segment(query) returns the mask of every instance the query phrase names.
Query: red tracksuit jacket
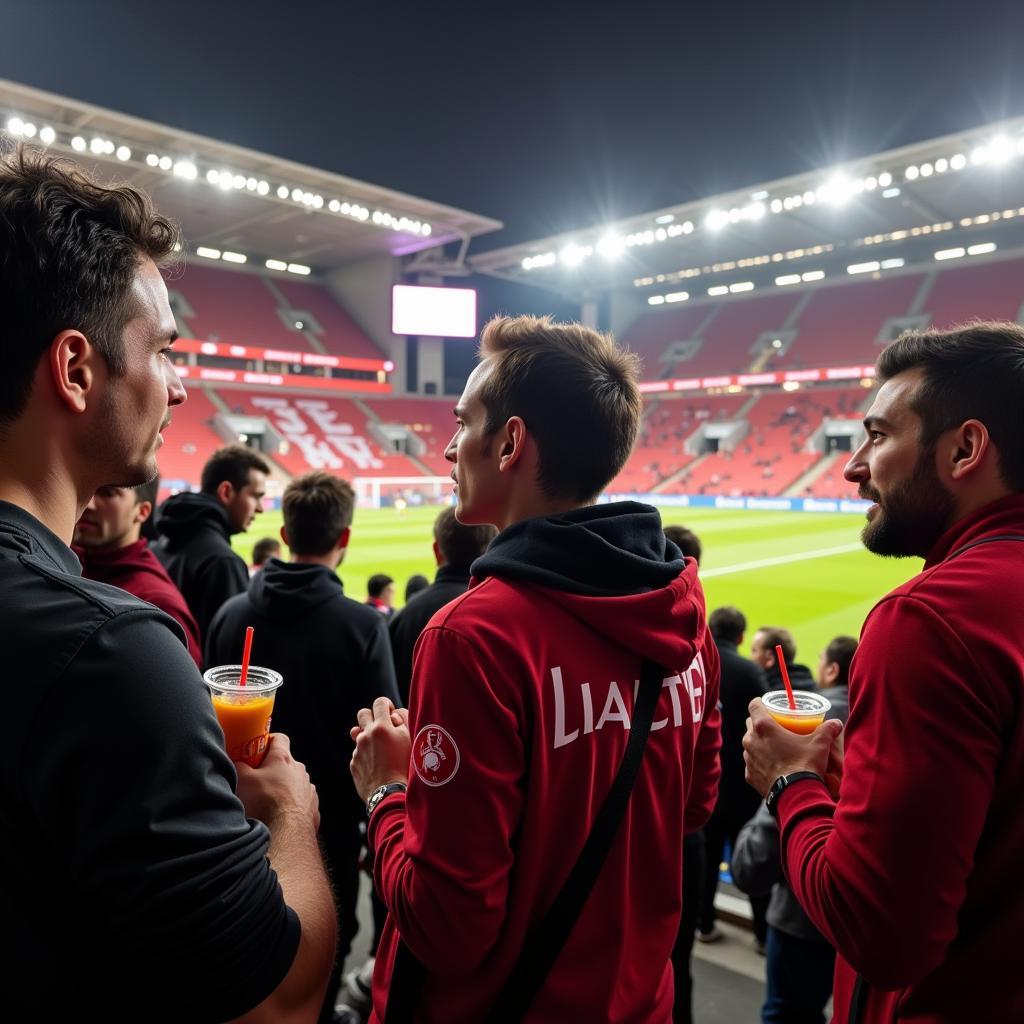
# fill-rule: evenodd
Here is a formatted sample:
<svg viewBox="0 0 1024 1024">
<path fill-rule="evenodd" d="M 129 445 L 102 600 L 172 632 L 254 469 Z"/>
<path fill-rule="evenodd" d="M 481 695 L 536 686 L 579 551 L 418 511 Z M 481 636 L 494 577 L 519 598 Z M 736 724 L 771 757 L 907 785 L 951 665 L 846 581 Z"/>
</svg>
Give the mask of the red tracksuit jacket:
<svg viewBox="0 0 1024 1024">
<path fill-rule="evenodd" d="M 693 561 L 668 586 L 631 596 L 584 596 L 491 575 L 435 615 L 417 645 L 411 701 L 412 760 L 408 794 L 386 799 L 369 823 L 377 887 L 391 913 L 379 948 L 374 981 L 375 1020 L 382 1021 L 399 934 L 428 970 L 416 1020 L 451 1024 L 482 1021 L 518 956 L 528 930 L 546 911 L 573 866 L 622 759 L 642 655 L 665 667 L 665 678 L 644 760 L 623 824 L 590 899 L 527 1018 L 530 1022 L 669 1022 L 674 985 L 670 957 L 681 910 L 682 835 L 705 822 L 714 807 L 719 770 L 718 655 L 705 626 L 705 604 Z"/>
<path fill-rule="evenodd" d="M 869 614 L 851 670 L 845 764 L 838 805 L 815 780 L 798 782 L 780 796 L 778 808 L 784 864 L 789 882 L 808 915 L 838 950 L 834 1000 L 836 1024 L 848 1024 L 858 973 L 865 982 L 860 1024 L 1009 1024 L 1024 1019 L 1024 541 L 986 542 L 951 558 L 962 546 L 985 537 L 1024 533 L 1024 495 L 998 501 L 948 530 L 930 554 L 922 573 L 887 596 Z"/>
</svg>

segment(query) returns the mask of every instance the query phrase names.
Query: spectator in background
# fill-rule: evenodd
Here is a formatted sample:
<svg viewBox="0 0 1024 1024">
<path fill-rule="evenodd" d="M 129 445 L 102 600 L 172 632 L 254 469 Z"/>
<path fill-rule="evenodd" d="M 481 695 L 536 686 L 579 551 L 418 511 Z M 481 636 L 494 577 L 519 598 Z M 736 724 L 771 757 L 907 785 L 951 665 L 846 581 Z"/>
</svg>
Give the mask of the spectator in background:
<svg viewBox="0 0 1024 1024">
<path fill-rule="evenodd" d="M 246 591 L 249 581 L 248 566 L 230 547 L 230 536 L 247 530 L 256 514 L 260 513 L 270 466 L 256 450 L 237 444 L 216 451 L 203 467 L 200 493 L 183 492 L 168 498 L 160 508 L 157 525 L 161 538 L 154 551 L 183 595 L 196 620 L 203 638 L 217 610 L 227 599 Z"/>
<path fill-rule="evenodd" d="M 672 953 L 672 961 L 675 985 L 675 995 L 673 1007 L 673 1024 L 693 1024 L 693 1005 L 692 951 L 699 915 L 705 870 L 705 844 L 703 830 L 695 829 L 683 835 L 682 910 L 678 935 Z M 694 559 L 699 566 L 702 553 L 701 541 L 694 532 L 681 525 L 669 525 L 664 528 L 665 537 L 679 548 L 684 557 Z"/>
<path fill-rule="evenodd" d="M 320 471 L 295 478 L 284 490 L 282 536 L 291 551 L 292 562 L 270 561 L 253 577 L 247 593 L 231 598 L 216 615 L 205 639 L 209 665 L 237 662 L 248 624 L 254 626 L 252 661 L 280 672 L 285 680 L 274 701 L 274 726 L 289 735 L 294 756 L 305 764 L 319 795 L 321 819 L 320 836 L 334 884 L 339 931 L 338 954 L 319 1020 L 330 1024 L 344 960 L 357 931 L 358 861 L 362 842 L 359 826 L 366 812 L 343 769 L 352 755 L 353 743 L 344 725 L 353 720 L 358 709 L 383 696 L 399 703 L 385 624 L 378 613 L 345 596 L 336 570 L 348 549 L 355 498 L 349 483 Z"/>
<path fill-rule="evenodd" d="M 751 646 L 751 658 L 764 672 L 767 691 L 784 689 L 784 683 L 776 655 L 776 646 L 781 646 L 788 670 L 790 681 L 794 689 L 812 690 L 815 686 L 815 678 L 808 667 L 795 661 L 797 650 L 793 636 L 787 629 L 771 626 L 761 626 L 755 634 Z"/>
<path fill-rule="evenodd" d="M 415 596 L 427 588 L 430 584 L 428 577 L 422 574 L 414 574 L 407 579 L 404 597 L 405 605 Z"/>
<path fill-rule="evenodd" d="M 119 587 L 164 611 L 179 623 L 184 631 L 187 649 L 198 667 L 202 668 L 202 654 L 198 627 L 181 594 L 140 533 L 142 525 L 151 517 L 159 487 L 159 477 L 133 488 L 105 486 L 96 491 L 85 508 L 75 528 L 73 547 L 82 564 L 84 577 Z"/>
<path fill-rule="evenodd" d="M 832 993 L 835 951 L 804 913 L 788 885 L 782 869 L 777 822 L 762 801 L 754 817 L 740 830 L 733 852 L 731 867 L 735 884 L 753 899 L 769 894 L 765 1001 L 761 1016 L 762 1024 L 824 1024 L 824 1010 Z M 832 703 L 827 717 L 845 723 L 849 710 L 848 692 L 849 668 L 858 643 L 854 637 L 838 636 L 821 653 L 817 683 L 821 693 Z"/>
<path fill-rule="evenodd" d="M 421 632 L 436 612 L 468 589 L 472 562 L 483 554 L 496 532 L 491 525 L 464 526 L 458 522 L 454 509 L 449 507 L 440 512 L 434 523 L 433 553 L 438 566 L 434 582 L 395 615 L 389 624 L 389 631 L 394 657 L 399 690 L 404 702 L 408 701 L 413 662 L 413 651 Z"/>
<path fill-rule="evenodd" d="M 740 830 L 756 811 L 761 800 L 745 781 L 742 741 L 745 733 L 749 702 L 766 692 L 765 676 L 760 667 L 739 654 L 747 626 L 744 614 L 734 607 L 726 606 L 714 610 L 709 617 L 709 627 L 718 650 L 721 662 L 720 702 L 722 722 L 721 775 L 718 801 L 713 814 L 704 827 L 706 863 L 697 939 L 705 943 L 719 941 L 723 936 L 715 923 L 716 915 L 714 903 L 726 843 L 733 845 Z M 764 895 L 751 898 L 755 944 L 758 952 L 763 952 L 767 935 L 766 913 L 768 900 Z"/>
<path fill-rule="evenodd" d="M 270 537 L 258 539 L 253 547 L 252 558 L 252 563 L 249 569 L 250 578 L 257 573 L 270 558 L 280 558 L 282 549 L 281 544 L 276 538 Z"/>
<path fill-rule="evenodd" d="M 681 525 L 675 524 L 664 527 L 665 536 L 680 549 L 681 553 L 686 557 L 692 558 L 700 565 L 702 553 L 701 543 L 696 533 Z"/>
<path fill-rule="evenodd" d="M 386 619 L 390 619 L 394 612 L 393 606 L 395 595 L 395 587 L 393 578 L 385 574 L 375 574 L 368 579 L 367 586 L 367 592 L 368 596 L 365 604 L 375 609 Z"/>
</svg>

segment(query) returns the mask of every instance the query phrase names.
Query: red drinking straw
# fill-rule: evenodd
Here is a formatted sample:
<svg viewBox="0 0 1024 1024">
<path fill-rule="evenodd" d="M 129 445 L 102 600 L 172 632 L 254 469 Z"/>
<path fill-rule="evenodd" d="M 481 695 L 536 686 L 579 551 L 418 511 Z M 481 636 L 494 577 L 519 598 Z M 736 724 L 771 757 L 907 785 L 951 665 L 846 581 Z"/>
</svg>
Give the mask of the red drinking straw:
<svg viewBox="0 0 1024 1024">
<path fill-rule="evenodd" d="M 239 683 L 243 688 L 246 684 L 254 632 L 254 627 L 248 626 L 246 630 Z M 789 687 L 788 678 L 787 679 L 787 688 Z M 792 703 L 792 695 L 790 698 Z"/>
<path fill-rule="evenodd" d="M 796 710 L 796 704 L 782 647 L 781 645 L 776 645 L 775 650 L 780 667 L 787 695 L 790 710 Z M 247 636 L 247 645 L 246 649 L 247 653 L 251 637 Z"/>
</svg>

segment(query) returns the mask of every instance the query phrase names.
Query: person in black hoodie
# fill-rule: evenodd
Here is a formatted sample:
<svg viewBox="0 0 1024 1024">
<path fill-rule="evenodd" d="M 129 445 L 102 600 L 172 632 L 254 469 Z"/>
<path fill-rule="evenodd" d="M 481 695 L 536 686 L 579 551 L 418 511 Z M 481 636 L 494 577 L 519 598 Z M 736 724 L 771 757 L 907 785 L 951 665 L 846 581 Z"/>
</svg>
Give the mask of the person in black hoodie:
<svg viewBox="0 0 1024 1024">
<path fill-rule="evenodd" d="M 167 499 L 160 508 L 156 529 L 161 538 L 153 550 L 183 595 L 204 637 L 215 614 L 224 602 L 247 589 L 250 575 L 245 561 L 231 549 L 229 536 L 247 530 L 256 514 L 260 513 L 270 466 L 257 452 L 237 443 L 215 452 L 204 466 L 199 493 L 182 492 Z"/>
<path fill-rule="evenodd" d="M 366 813 L 345 769 L 354 749 L 348 728 L 358 709 L 383 696 L 399 703 L 385 621 L 376 610 L 346 597 L 336 570 L 348 547 L 355 495 L 348 483 L 323 472 L 312 472 L 292 481 L 284 491 L 282 538 L 291 550 L 291 563 L 272 558 L 252 579 L 247 593 L 232 598 L 216 613 L 207 633 L 205 651 L 208 666 L 238 662 L 248 624 L 254 627 L 252 662 L 281 672 L 285 680 L 275 700 L 274 729 L 290 736 L 293 753 L 305 765 L 320 797 L 320 836 L 334 882 L 339 929 L 339 951 L 320 1019 L 330 1022 L 344 958 L 358 929 L 355 912 L 358 889 L 358 862 L 362 839 L 358 828 Z"/>
<path fill-rule="evenodd" d="M 796 645 L 791 633 L 787 629 L 773 626 L 761 626 L 755 634 L 751 646 L 751 659 L 763 669 L 765 675 L 767 691 L 784 689 L 784 684 L 776 656 L 776 646 L 781 646 L 788 670 L 790 681 L 795 690 L 812 690 L 816 687 L 815 677 L 808 667 L 795 661 L 797 652 Z"/>
<path fill-rule="evenodd" d="M 456 519 L 454 508 L 448 507 L 435 519 L 433 549 L 438 568 L 434 582 L 417 594 L 391 620 L 388 626 L 394 657 L 399 690 L 404 703 L 408 701 L 414 648 L 421 632 L 436 612 L 467 590 L 470 578 L 470 564 L 482 555 L 497 532 L 492 525 L 464 526 Z"/>
</svg>

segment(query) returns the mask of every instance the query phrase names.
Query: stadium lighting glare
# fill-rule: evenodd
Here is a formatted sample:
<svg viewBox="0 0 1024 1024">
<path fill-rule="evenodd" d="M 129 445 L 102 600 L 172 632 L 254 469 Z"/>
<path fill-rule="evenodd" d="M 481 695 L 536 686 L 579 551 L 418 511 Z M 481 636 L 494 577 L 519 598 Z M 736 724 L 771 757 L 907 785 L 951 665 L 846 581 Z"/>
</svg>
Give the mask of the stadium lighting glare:
<svg viewBox="0 0 1024 1024">
<path fill-rule="evenodd" d="M 931 176 L 934 172 L 934 168 L 932 164 L 926 162 L 920 166 L 920 172 L 921 176 L 926 178 Z"/>
<path fill-rule="evenodd" d="M 770 209 L 773 214 L 777 214 L 783 210 L 783 200 L 776 198 L 771 200 Z"/>
<path fill-rule="evenodd" d="M 811 282 L 824 279 L 826 273 L 822 270 L 811 270 L 813 271 L 808 271 L 801 274 L 801 280 L 804 282 Z"/>
<path fill-rule="evenodd" d="M 753 281 L 745 281 L 731 284 L 728 289 L 730 293 L 734 294 L 752 291 L 756 287 Z"/>
<path fill-rule="evenodd" d="M 1014 154 L 1014 147 L 1008 138 L 1004 135 L 999 135 L 991 139 L 987 147 L 988 159 L 995 164 L 1002 164 L 1008 161 Z"/>
<path fill-rule="evenodd" d="M 11 117 L 6 123 L 6 129 L 11 135 L 19 136 L 22 134 L 24 127 L 24 123 L 19 117 Z"/>
<path fill-rule="evenodd" d="M 874 176 L 868 176 L 863 183 L 865 191 L 874 191 L 878 186 L 878 179 Z"/>
<path fill-rule="evenodd" d="M 159 165 L 160 169 L 167 171 L 172 169 L 173 163 L 172 159 L 168 156 L 162 156 L 159 160 Z"/>
<path fill-rule="evenodd" d="M 997 247 L 996 243 L 980 243 L 967 247 L 967 255 L 972 256 L 990 253 L 996 251 Z"/>
<path fill-rule="evenodd" d="M 849 178 L 841 174 L 837 174 L 817 190 L 816 194 L 817 198 L 837 205 L 845 203 L 852 197 L 855 187 Z"/>
<path fill-rule="evenodd" d="M 881 265 L 879 261 L 873 261 L 846 266 L 847 273 L 853 275 L 878 271 Z"/>
<path fill-rule="evenodd" d="M 156 168 L 159 164 L 159 156 L 153 153 L 149 153 L 146 158 L 146 164 L 151 167 Z M 73 140 L 73 146 L 75 141 Z"/>
<path fill-rule="evenodd" d="M 772 340 L 771 345 L 772 348 L 777 350 L 782 348 L 783 344 L 782 340 L 778 338 Z"/>
<path fill-rule="evenodd" d="M 287 271 L 288 266 L 286 262 L 278 259 L 269 259 L 265 261 L 265 266 L 269 269 L 282 272 Z"/>
<path fill-rule="evenodd" d="M 684 291 L 667 293 L 664 297 L 666 302 L 671 303 L 683 302 L 688 300 L 690 296 L 688 292 Z"/>
<path fill-rule="evenodd" d="M 808 190 L 803 193 L 803 201 L 804 205 L 813 205 L 817 200 L 817 193 L 813 190 Z"/>
<path fill-rule="evenodd" d="M 209 169 L 206 174 L 206 180 L 209 184 L 214 185 L 218 184 L 219 180 L 219 172 L 213 169 Z"/>
<path fill-rule="evenodd" d="M 270 184 L 265 180 L 260 179 L 257 183 L 256 190 L 260 196 L 266 196 L 270 190 Z"/>
<path fill-rule="evenodd" d="M 579 266 L 590 253 L 588 247 L 581 246 L 573 242 L 571 242 L 559 252 L 559 260 L 566 266 L 572 268 Z"/>
<path fill-rule="evenodd" d="M 765 205 L 761 202 L 755 202 L 744 208 L 743 213 L 744 217 L 749 220 L 757 221 L 763 218 L 767 211 Z"/>
<path fill-rule="evenodd" d="M 601 237 L 596 246 L 596 251 L 604 258 L 610 260 L 615 260 L 622 254 L 625 248 L 625 239 L 620 235 L 614 232 L 610 231 Z"/>
<path fill-rule="evenodd" d="M 682 226 L 683 234 L 691 234 L 694 230 L 694 225 L 692 221 L 686 220 Z"/>
<path fill-rule="evenodd" d="M 279 199 L 287 199 L 289 195 L 289 191 L 287 186 L 282 185 L 277 188 L 276 193 Z"/>
<path fill-rule="evenodd" d="M 936 160 L 934 167 L 936 173 L 943 174 L 948 170 L 950 165 L 948 160 L 944 157 Z"/>
<path fill-rule="evenodd" d="M 173 166 L 173 170 L 174 176 L 187 180 L 195 180 L 198 174 L 198 171 L 195 164 L 190 161 L 178 161 Z"/>
<path fill-rule="evenodd" d="M 257 180 L 254 176 L 250 176 L 246 178 L 246 189 L 249 191 L 256 191 L 257 187 Z"/>
<path fill-rule="evenodd" d="M 707 294 L 710 296 L 721 296 L 729 294 L 729 287 L 725 285 L 720 285 L 718 286 L 713 286 L 707 289 Z"/>
<path fill-rule="evenodd" d="M 722 229 L 729 223 L 730 217 L 729 212 L 719 209 L 714 209 L 708 213 L 704 220 L 705 227 L 711 231 L 718 231 Z"/>
<path fill-rule="evenodd" d="M 648 297 L 647 301 L 649 305 L 656 306 L 665 304 L 665 297 L 662 295 L 653 295 Z"/>
<path fill-rule="evenodd" d="M 394 362 L 390 360 L 386 360 L 383 365 L 384 372 L 389 373 L 394 371 L 395 367 Z"/>
<path fill-rule="evenodd" d="M 430 236 L 432 232 L 432 226 L 428 223 L 423 223 L 421 230 L 421 234 L 425 236 Z"/>
<path fill-rule="evenodd" d="M 959 171 L 966 167 L 967 163 L 967 157 L 961 153 L 957 153 L 950 158 L 950 165 L 951 169 Z"/>
<path fill-rule="evenodd" d="M 530 270 L 541 267 L 548 267 L 555 264 L 557 257 L 554 251 L 525 258 L 522 263 L 523 269 Z"/>
<path fill-rule="evenodd" d="M 102 138 L 94 137 L 90 143 L 89 148 L 92 153 L 98 155 L 103 154 L 105 150 L 105 142 Z"/>
<path fill-rule="evenodd" d="M 797 381 L 785 381 L 782 385 L 782 389 L 787 392 L 793 392 L 800 389 L 800 383 Z"/>
<path fill-rule="evenodd" d="M 117 159 L 122 162 L 128 161 L 131 157 L 132 153 L 129 147 L 122 145 L 117 147 L 116 152 Z"/>
<path fill-rule="evenodd" d="M 775 285 L 780 286 L 786 286 L 798 284 L 800 283 L 801 279 L 799 274 L 790 274 L 776 277 L 775 280 Z"/>
<path fill-rule="evenodd" d="M 655 218 L 655 223 L 662 225 L 672 224 L 675 219 L 675 214 L 665 214 Z"/>
<path fill-rule="evenodd" d="M 296 202 L 301 202 L 303 194 L 302 190 L 296 187 L 292 189 L 291 194 L 291 199 Z"/>
<path fill-rule="evenodd" d="M 977 165 L 983 164 L 987 161 L 989 156 L 987 148 L 984 146 L 978 146 L 972 150 L 970 158 L 972 164 Z"/>
<path fill-rule="evenodd" d="M 44 126 L 40 131 L 39 135 L 40 139 L 44 144 L 49 145 L 53 143 L 56 139 L 56 131 L 50 126 Z"/>
<path fill-rule="evenodd" d="M 211 259 L 220 259 L 222 254 L 220 250 L 215 248 L 203 246 L 199 246 L 196 251 L 197 255 L 204 258 Z"/>
<path fill-rule="evenodd" d="M 224 251 L 221 257 L 224 261 L 236 264 L 243 264 L 247 262 L 247 255 L 235 252 Z"/>
<path fill-rule="evenodd" d="M 960 258 L 966 256 L 966 250 L 960 247 L 936 251 L 933 258 L 938 261 L 942 261 Z"/>
<path fill-rule="evenodd" d="M 655 232 L 655 239 L 660 242 L 667 240 L 668 234 L 665 228 L 658 228 Z"/>
<path fill-rule="evenodd" d="M 907 181 L 913 181 L 919 179 L 920 171 L 917 165 L 910 165 L 905 169 L 904 176 Z"/>
<path fill-rule="evenodd" d="M 889 258 L 891 259 L 882 260 L 880 265 L 882 270 L 894 269 L 899 268 L 904 266 L 905 262 L 904 258 Z"/>
<path fill-rule="evenodd" d="M 901 194 L 901 190 L 897 187 L 891 187 L 884 190 L 882 193 L 882 198 L 893 198 L 897 197 Z"/>
<path fill-rule="evenodd" d="M 22 133 L 25 138 L 31 138 L 35 136 L 37 129 L 35 124 L 31 122 L 26 122 L 23 124 Z"/>
<path fill-rule="evenodd" d="M 888 172 L 883 172 L 878 175 L 878 185 L 882 188 L 888 188 L 892 183 L 892 175 Z"/>
<path fill-rule="evenodd" d="M 336 199 L 331 199 L 328 205 L 328 209 L 332 212 L 336 213 L 340 212 L 341 208 L 340 202 Z"/>
<path fill-rule="evenodd" d="M 307 266 L 295 263 L 289 263 L 286 270 L 290 273 L 302 276 L 308 276 L 311 272 L 311 268 Z"/>
</svg>

